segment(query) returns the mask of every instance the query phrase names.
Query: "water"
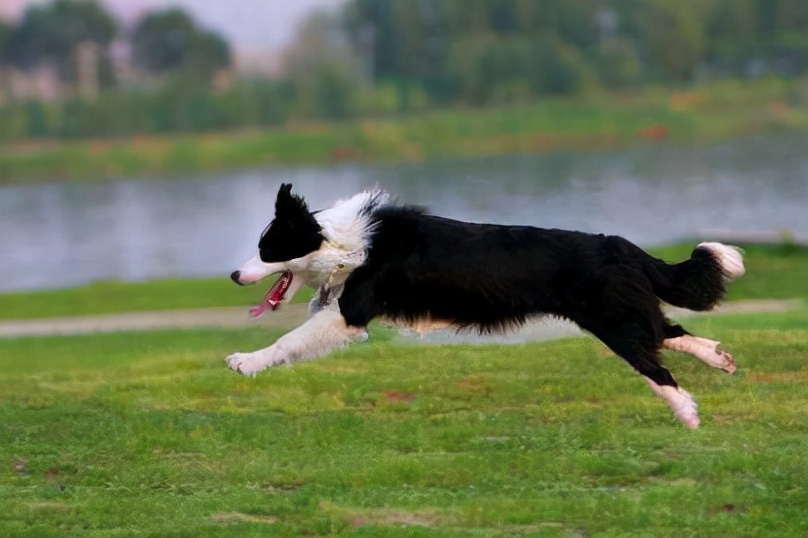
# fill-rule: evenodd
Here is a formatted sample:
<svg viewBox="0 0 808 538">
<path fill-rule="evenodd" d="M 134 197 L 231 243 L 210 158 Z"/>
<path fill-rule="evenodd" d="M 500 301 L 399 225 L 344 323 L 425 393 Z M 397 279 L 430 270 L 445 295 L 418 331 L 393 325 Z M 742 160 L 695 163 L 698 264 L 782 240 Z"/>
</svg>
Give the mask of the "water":
<svg viewBox="0 0 808 538">
<path fill-rule="evenodd" d="M 0 188 L 0 291 L 66 287 L 99 280 L 139 281 L 154 278 L 226 275 L 254 254 L 259 233 L 271 217 L 275 194 L 280 182 L 292 182 L 297 193 L 305 195 L 314 210 L 377 183 L 405 201 L 429 207 L 435 214 L 467 220 L 555 227 L 622 235 L 645 247 L 698 236 L 705 229 L 731 229 L 741 231 L 787 231 L 804 235 L 808 229 L 808 142 L 800 135 L 778 137 L 740 139 L 706 148 L 650 146 L 615 152 L 572 152 L 501 157 L 456 159 L 418 164 L 282 168 L 242 171 L 196 178 L 155 180 L 121 180 L 102 183 L 17 185 Z"/>
</svg>

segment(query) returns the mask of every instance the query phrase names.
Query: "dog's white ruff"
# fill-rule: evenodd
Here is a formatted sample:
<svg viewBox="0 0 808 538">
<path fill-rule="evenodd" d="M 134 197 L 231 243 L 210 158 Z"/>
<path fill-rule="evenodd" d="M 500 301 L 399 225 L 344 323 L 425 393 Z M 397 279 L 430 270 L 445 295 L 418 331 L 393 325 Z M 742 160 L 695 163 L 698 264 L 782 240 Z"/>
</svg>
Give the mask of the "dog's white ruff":
<svg viewBox="0 0 808 538">
<path fill-rule="evenodd" d="M 322 232 L 327 241 L 335 247 L 347 252 L 364 252 L 368 234 L 372 231 L 371 222 L 366 213 L 369 208 L 381 206 L 392 202 L 392 196 L 378 187 L 357 194 L 346 200 L 339 200 L 330 208 L 316 213 L 315 218 L 322 228 Z"/>
</svg>

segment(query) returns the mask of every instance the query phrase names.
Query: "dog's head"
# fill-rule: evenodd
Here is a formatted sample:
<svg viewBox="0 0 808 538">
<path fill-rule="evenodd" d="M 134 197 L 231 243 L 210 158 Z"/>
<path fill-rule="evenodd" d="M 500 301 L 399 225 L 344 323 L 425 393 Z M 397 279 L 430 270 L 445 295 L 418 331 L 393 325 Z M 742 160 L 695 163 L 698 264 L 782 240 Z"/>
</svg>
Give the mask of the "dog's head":
<svg viewBox="0 0 808 538">
<path fill-rule="evenodd" d="M 290 299 L 303 283 L 300 273 L 305 273 L 311 263 L 306 259 L 319 250 L 325 240 L 320 225 L 302 197 L 291 193 L 291 184 L 282 184 L 276 197 L 274 218 L 261 234 L 258 244 L 258 253 L 240 268 L 231 274 L 231 280 L 240 285 L 253 284 L 271 275 L 281 273 L 278 280 L 269 291 L 261 303 L 250 311 L 251 315 L 258 316 L 267 310 L 275 310 L 284 299 Z"/>
</svg>

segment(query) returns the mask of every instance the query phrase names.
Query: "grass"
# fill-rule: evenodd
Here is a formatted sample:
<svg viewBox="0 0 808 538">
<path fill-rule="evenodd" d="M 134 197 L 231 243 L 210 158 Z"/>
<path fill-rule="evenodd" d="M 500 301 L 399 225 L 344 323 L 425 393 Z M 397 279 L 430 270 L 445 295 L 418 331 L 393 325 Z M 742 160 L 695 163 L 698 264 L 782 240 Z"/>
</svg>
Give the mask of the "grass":
<svg viewBox="0 0 808 538">
<path fill-rule="evenodd" d="M 699 316 L 684 323 L 694 333 L 719 340 L 735 355 L 740 371 L 731 377 L 687 356 L 666 352 L 666 362 L 679 381 L 698 399 L 703 426 L 694 432 L 685 429 L 625 364 L 592 337 L 522 345 L 404 345 L 383 327 L 371 327 L 371 339 L 324 359 L 245 378 L 226 369 L 223 359 L 229 352 L 262 348 L 280 335 L 274 330 L 190 330 L 0 339 L 0 535 L 17 537 L 242 536 L 397 536 L 702 537 L 804 536 L 808 534 L 808 402 L 804 396 L 808 377 L 808 305 L 789 312 Z M 786 245 L 747 248 L 748 275 L 733 285 L 733 298 L 806 298 L 806 250 Z M 138 284 L 135 293 L 126 285 L 54 292 L 0 296 L 0 311 L 33 303 L 52 307 L 98 293 L 82 304 L 86 314 L 122 301 L 128 307 L 149 289 L 152 297 L 141 306 L 152 308 L 171 294 L 196 302 L 212 282 Z M 656 252 L 674 260 L 688 254 L 690 246 L 678 245 Z"/>
<path fill-rule="evenodd" d="M 118 140 L 87 140 L 58 143 L 29 142 L 4 144 L 0 151 L 0 184 L 44 180 L 84 181 L 120 177 L 184 174 L 279 164 L 324 163 L 342 159 L 414 161 L 451 156 L 512 154 L 569 149 L 591 149 L 623 147 L 637 142 L 643 129 L 663 125 L 670 139 L 678 143 L 706 143 L 735 136 L 791 130 L 808 130 L 808 80 L 767 79 L 755 81 L 721 81 L 700 85 L 689 91 L 646 89 L 637 92 L 548 99 L 537 102 L 482 109 L 448 109 L 391 119 L 361 119 L 335 123 L 289 122 L 283 129 L 190 135 L 138 137 Z"/>
<path fill-rule="evenodd" d="M 806 424 L 806 312 L 698 318 L 689 324 L 697 333 L 723 340 L 737 357 L 740 371 L 733 378 L 689 358 L 670 353 L 668 362 L 682 384 L 698 397 L 703 421 L 700 431 L 686 431 L 628 368 L 595 340 L 584 338 L 517 346 L 402 346 L 391 341 L 389 332 L 375 328 L 372 341 L 314 362 L 245 379 L 225 369 L 222 359 L 230 350 L 259 348 L 278 335 L 258 331 L 183 331 L 0 340 L 0 492 L 4 509 L 0 515 L 0 534 L 7 536 L 386 536 L 806 536 L 808 428 Z"/>
</svg>

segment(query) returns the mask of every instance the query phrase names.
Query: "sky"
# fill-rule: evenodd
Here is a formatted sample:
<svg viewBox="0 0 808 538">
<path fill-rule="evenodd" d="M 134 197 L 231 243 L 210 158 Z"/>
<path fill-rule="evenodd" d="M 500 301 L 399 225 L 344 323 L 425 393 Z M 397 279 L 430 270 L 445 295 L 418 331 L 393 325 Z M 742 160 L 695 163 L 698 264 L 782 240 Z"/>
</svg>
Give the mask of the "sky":
<svg viewBox="0 0 808 538">
<path fill-rule="evenodd" d="M 296 28 L 312 10 L 320 8 L 332 9 L 342 4 L 345 0 L 97 0 L 125 24 L 131 24 L 147 11 L 177 6 L 190 13 L 200 26 L 220 33 L 235 49 L 244 51 L 255 50 L 280 49 L 292 42 Z M 13 20 L 21 14 L 27 5 L 37 3 L 45 3 L 46 0 L 0 0 L 0 16 Z"/>
</svg>

